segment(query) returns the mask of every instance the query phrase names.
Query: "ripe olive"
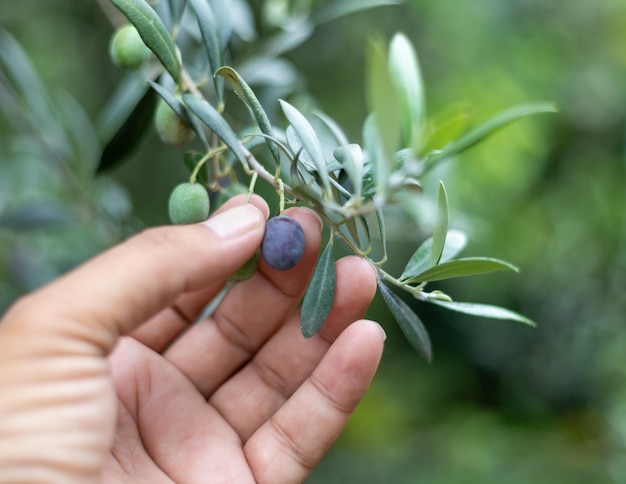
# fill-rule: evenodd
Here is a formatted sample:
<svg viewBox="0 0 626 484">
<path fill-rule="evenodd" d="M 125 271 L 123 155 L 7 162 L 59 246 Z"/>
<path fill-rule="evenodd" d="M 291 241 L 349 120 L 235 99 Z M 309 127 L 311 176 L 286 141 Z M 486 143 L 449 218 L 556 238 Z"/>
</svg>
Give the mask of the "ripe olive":
<svg viewBox="0 0 626 484">
<path fill-rule="evenodd" d="M 295 266 L 303 256 L 305 247 L 305 238 L 303 230 L 300 224 L 294 219 L 288 216 L 277 216 L 269 219 L 266 225 L 264 237 L 261 246 L 261 254 L 269 266 L 278 270 L 288 270 Z"/>
<path fill-rule="evenodd" d="M 150 50 L 144 43 L 135 27 L 131 24 L 125 24 L 117 29 L 112 36 L 109 47 L 109 52 L 112 61 L 116 66 L 133 69 L 139 67 L 148 60 L 151 54 Z"/>
<path fill-rule="evenodd" d="M 210 211 L 210 202 L 208 193 L 203 185 L 196 183 L 181 183 L 175 187 L 170 196 L 168 205 L 170 218 L 173 223 L 178 225 L 199 223 L 207 219 Z"/>
<path fill-rule="evenodd" d="M 194 133 L 190 125 L 179 116 L 165 101 L 161 99 L 157 106 L 155 114 L 155 125 L 158 136 L 164 143 L 175 146 L 180 146 L 185 144 L 193 138 Z"/>
</svg>

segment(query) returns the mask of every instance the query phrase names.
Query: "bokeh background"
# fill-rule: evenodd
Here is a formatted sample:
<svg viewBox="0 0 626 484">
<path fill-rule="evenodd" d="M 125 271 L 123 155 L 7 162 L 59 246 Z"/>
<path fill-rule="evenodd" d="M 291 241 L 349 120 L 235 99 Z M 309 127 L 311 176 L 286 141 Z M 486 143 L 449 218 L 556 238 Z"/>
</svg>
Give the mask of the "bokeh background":
<svg viewBox="0 0 626 484">
<path fill-rule="evenodd" d="M 626 482 L 626 298 L 623 294 L 626 283 L 626 3 L 618 0 L 507 0 L 406 0 L 403 5 L 377 8 L 320 25 L 309 40 L 286 55 L 288 61 L 277 71 L 298 96 L 305 96 L 337 120 L 357 140 L 365 113 L 364 50 L 373 33 L 389 37 L 396 31 L 405 31 L 417 47 L 427 90 L 427 111 L 433 115 L 455 106 L 467 106 L 479 120 L 517 103 L 552 99 L 561 112 L 523 120 L 442 167 L 423 181 L 427 198 L 440 177 L 448 187 L 454 225 L 470 228 L 471 242 L 464 254 L 501 257 L 521 267 L 520 275 L 498 274 L 451 281 L 442 287 L 457 299 L 502 305 L 519 311 L 539 322 L 536 329 L 415 306 L 433 338 L 435 358 L 428 366 L 409 348 L 378 299 L 369 314 L 384 324 L 388 338 L 382 366 L 370 391 L 337 444 L 310 478 L 310 483 L 617 483 Z M 107 47 L 112 26 L 96 1 L 23 0 L 0 2 L 0 26 L 21 44 L 34 64 L 47 96 L 15 102 L 15 90 L 0 76 L 0 313 L 18 297 L 143 227 L 167 222 L 165 208 L 170 189 L 186 175 L 179 150 L 164 148 L 150 132 L 126 164 L 95 180 L 92 175 L 98 155 L 97 135 L 87 120 L 96 125 L 107 100 L 124 75 L 108 62 Z M 392 256 L 400 265 L 415 249 L 416 237 L 391 224 Z M 261 1 L 252 1 L 252 11 L 262 17 Z M 280 12 L 281 1 L 272 1 L 274 12 Z M 297 67 L 302 77 L 290 77 Z"/>
</svg>

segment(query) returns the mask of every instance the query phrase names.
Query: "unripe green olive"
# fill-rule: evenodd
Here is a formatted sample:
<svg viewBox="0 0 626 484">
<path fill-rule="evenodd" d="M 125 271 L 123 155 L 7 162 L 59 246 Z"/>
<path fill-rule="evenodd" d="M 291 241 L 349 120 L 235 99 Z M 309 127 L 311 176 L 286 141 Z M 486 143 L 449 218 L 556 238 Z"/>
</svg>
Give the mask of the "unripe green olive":
<svg viewBox="0 0 626 484">
<path fill-rule="evenodd" d="M 192 129 L 162 98 L 158 103 L 155 115 L 155 125 L 158 136 L 164 143 L 175 146 L 180 146 L 189 142 L 193 138 L 194 133 Z"/>
<path fill-rule="evenodd" d="M 148 60 L 151 54 L 150 49 L 146 46 L 135 27 L 131 24 L 125 24 L 117 29 L 112 36 L 109 48 L 109 51 L 112 62 L 117 66 L 131 69 L 138 68 Z"/>
<path fill-rule="evenodd" d="M 168 205 L 170 220 L 177 225 L 198 223 L 207 220 L 210 209 L 210 202 L 208 193 L 203 185 L 196 183 L 181 183 L 175 187 L 170 196 Z"/>
<path fill-rule="evenodd" d="M 257 269 L 260 259 L 260 251 L 257 250 L 254 255 L 235 272 L 228 279 L 229 282 L 241 282 L 247 280 L 253 276 Z"/>
</svg>

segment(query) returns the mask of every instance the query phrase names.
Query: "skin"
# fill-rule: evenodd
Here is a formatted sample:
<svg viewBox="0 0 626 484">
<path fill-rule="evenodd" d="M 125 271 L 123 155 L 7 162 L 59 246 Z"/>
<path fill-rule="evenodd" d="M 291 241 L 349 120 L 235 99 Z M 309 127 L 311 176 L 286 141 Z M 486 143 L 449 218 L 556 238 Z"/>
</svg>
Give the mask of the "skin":
<svg viewBox="0 0 626 484">
<path fill-rule="evenodd" d="M 269 209 L 257 196 L 245 207 L 242 197 L 233 199 L 205 224 L 152 228 L 107 251 L 49 285 L 15 302 L 0 324 L 0 482 L 152 482 L 279 483 L 302 482 L 334 442 L 370 384 L 382 355 L 384 333 L 375 322 L 360 320 L 375 293 L 375 270 L 364 260 L 350 256 L 337 261 L 337 288 L 332 312 L 319 334 L 305 341 L 301 335 L 296 307 L 312 274 L 321 241 L 321 225 L 314 213 L 298 207 L 287 211 L 303 225 L 307 244 L 302 261 L 290 271 L 274 271 L 262 262 L 252 278 L 233 287 L 211 318 L 190 325 L 208 301 L 223 287 L 225 279 L 249 258 L 260 244 Z"/>
</svg>

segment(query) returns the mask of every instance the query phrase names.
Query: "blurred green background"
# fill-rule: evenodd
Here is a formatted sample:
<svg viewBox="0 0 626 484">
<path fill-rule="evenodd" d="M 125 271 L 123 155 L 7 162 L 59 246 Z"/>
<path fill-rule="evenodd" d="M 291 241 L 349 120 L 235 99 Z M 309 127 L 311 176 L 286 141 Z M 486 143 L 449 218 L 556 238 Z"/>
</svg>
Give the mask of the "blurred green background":
<svg viewBox="0 0 626 484">
<path fill-rule="evenodd" d="M 368 315 L 384 323 L 388 338 L 382 366 L 369 393 L 335 447 L 311 476 L 310 483 L 617 483 L 626 482 L 626 298 L 622 294 L 626 285 L 626 2 L 614 0 L 507 0 L 408 0 L 401 6 L 378 8 L 321 25 L 308 41 L 286 56 L 303 74 L 295 94 L 309 97 L 357 140 L 365 113 L 363 81 L 365 47 L 372 34 L 408 33 L 418 51 L 426 85 L 429 114 L 436 114 L 451 106 L 467 105 L 479 120 L 517 103 L 538 100 L 555 100 L 561 113 L 523 120 L 446 165 L 423 181 L 427 197 L 436 187 L 437 177 L 446 181 L 454 225 L 470 229 L 471 243 L 464 254 L 501 257 L 521 267 L 521 275 L 500 274 L 463 279 L 441 286 L 457 299 L 497 304 L 517 310 L 539 322 L 537 330 L 515 324 L 474 318 L 418 305 L 417 310 L 434 339 L 434 363 L 426 365 L 409 347 L 378 300 Z M 25 117 L 23 106 L 10 103 L 11 92 L 0 76 L 0 98 L 5 106 L 0 128 L 0 312 L 19 296 L 142 227 L 166 222 L 166 202 L 170 189 L 185 176 L 180 150 L 164 148 L 151 132 L 128 163 L 96 181 L 90 176 L 95 165 L 94 136 L 81 116 L 95 121 L 123 74 L 108 62 L 107 49 L 112 27 L 96 1 L 25 0 L 0 3 L 0 25 L 16 38 L 32 60 L 53 101 L 49 110 L 64 119 L 77 135 L 63 147 L 51 122 Z M 392 258 L 401 264 L 415 249 L 417 237 L 391 224 Z"/>
</svg>

